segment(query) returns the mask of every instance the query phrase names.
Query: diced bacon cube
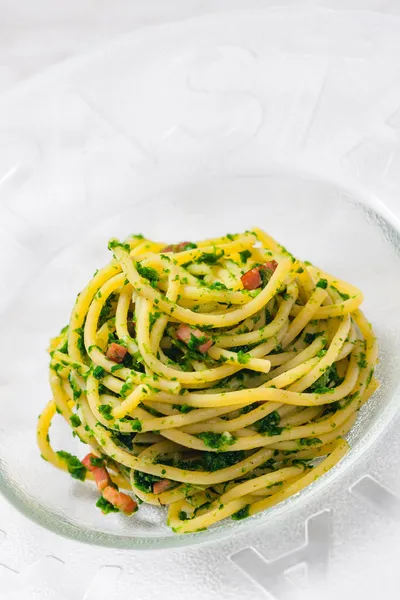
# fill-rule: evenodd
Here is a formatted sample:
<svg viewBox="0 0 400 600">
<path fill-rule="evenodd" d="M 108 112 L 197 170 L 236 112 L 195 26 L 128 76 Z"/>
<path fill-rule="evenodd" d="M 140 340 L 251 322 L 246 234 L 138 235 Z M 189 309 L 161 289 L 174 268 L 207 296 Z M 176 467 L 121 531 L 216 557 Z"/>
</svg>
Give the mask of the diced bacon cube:
<svg viewBox="0 0 400 600">
<path fill-rule="evenodd" d="M 244 288 L 248 290 L 254 290 L 260 287 L 262 283 L 262 279 L 258 267 L 254 267 L 241 276 L 241 280 Z"/>
<path fill-rule="evenodd" d="M 123 346 L 114 342 L 112 342 L 108 348 L 106 353 L 106 357 L 110 360 L 119 364 L 121 364 L 124 360 L 128 352 L 128 350 Z"/>
<path fill-rule="evenodd" d="M 173 486 L 173 482 L 171 480 L 167 479 L 162 479 L 153 483 L 153 493 L 155 494 L 159 494 L 169 489 Z"/>
<path fill-rule="evenodd" d="M 202 332 L 198 329 L 183 323 L 181 323 L 178 328 L 176 334 L 178 339 L 188 345 L 193 345 L 192 340 L 192 336 L 203 342 L 198 345 L 195 345 L 195 348 L 190 349 L 195 349 L 204 354 L 208 351 L 209 348 L 213 345 L 213 341 L 209 338 Z"/>
<path fill-rule="evenodd" d="M 192 330 L 190 326 L 186 324 L 181 323 L 178 328 L 176 333 L 179 340 L 185 343 L 189 342 L 191 338 L 191 333 L 195 334 L 194 332 L 199 330 Z"/>
<path fill-rule="evenodd" d="M 205 354 L 213 344 L 213 340 L 209 339 L 207 341 L 199 346 L 198 345 L 198 350 L 203 354 Z"/>
<path fill-rule="evenodd" d="M 254 290 L 260 287 L 263 283 L 265 279 L 265 275 L 268 274 L 271 276 L 276 269 L 279 264 L 274 260 L 267 262 L 264 264 L 254 267 L 242 275 L 241 280 L 244 288 L 248 290 Z"/>
<path fill-rule="evenodd" d="M 177 244 L 171 244 L 167 246 L 162 249 L 162 252 L 169 252 L 178 253 L 186 250 L 187 246 L 192 246 L 192 242 L 184 241 L 186 242 L 181 242 Z"/>
<path fill-rule="evenodd" d="M 103 497 L 114 506 L 124 513 L 130 515 L 134 513 L 137 509 L 137 503 L 128 495 L 122 492 L 120 492 L 115 488 L 111 486 L 107 486 L 103 491 Z"/>
<path fill-rule="evenodd" d="M 92 453 L 89 453 L 81 462 L 92 474 L 99 490 L 101 491 L 112 483 L 111 479 L 105 466 L 100 466 L 93 464 L 92 459 L 95 461 L 102 461 Z"/>
<path fill-rule="evenodd" d="M 273 260 L 265 263 L 265 265 L 263 265 L 259 268 L 264 268 L 274 272 L 278 266 L 278 265 L 277 261 Z"/>
<path fill-rule="evenodd" d="M 98 466 L 92 464 L 92 459 L 96 460 L 94 461 L 101 460 L 97 456 L 92 453 L 88 453 L 81 461 L 84 466 L 91 472 L 95 470 Z"/>
<path fill-rule="evenodd" d="M 111 479 L 106 468 L 104 467 L 98 467 L 93 470 L 92 473 L 99 491 L 103 491 L 106 487 L 110 485 L 111 481 Z"/>
</svg>

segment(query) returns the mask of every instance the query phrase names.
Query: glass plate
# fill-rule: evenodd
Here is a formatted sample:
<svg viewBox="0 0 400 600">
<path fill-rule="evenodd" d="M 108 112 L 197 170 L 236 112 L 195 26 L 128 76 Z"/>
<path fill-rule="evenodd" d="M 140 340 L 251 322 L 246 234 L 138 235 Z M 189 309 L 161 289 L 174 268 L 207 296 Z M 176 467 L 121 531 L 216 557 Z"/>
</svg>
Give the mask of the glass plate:
<svg viewBox="0 0 400 600">
<path fill-rule="evenodd" d="M 395 276 L 400 270 L 399 236 L 396 221 L 377 199 L 358 186 L 351 186 L 339 169 L 328 169 L 320 139 L 312 148 L 315 104 L 318 100 L 323 69 L 315 70 L 315 58 L 299 61 L 289 52 L 270 57 L 276 29 L 289 21 L 279 13 L 267 15 L 219 16 L 169 28 L 156 28 L 131 36 L 83 60 L 77 61 L 25 85 L 2 101 L 0 124 L 0 161 L 3 171 L 0 190 L 1 272 L 0 326 L 3 342 L 0 346 L 0 490 L 25 514 L 51 530 L 81 541 L 123 548 L 151 548 L 187 545 L 228 536 L 289 517 L 335 482 L 336 493 L 344 476 L 390 422 L 396 409 L 400 352 L 400 280 Z M 95 271 L 109 260 L 107 239 L 139 231 L 154 239 L 170 241 L 200 238 L 248 229 L 256 225 L 264 228 L 295 254 L 360 287 L 365 295 L 364 309 L 379 336 L 382 387 L 364 409 L 350 437 L 352 452 L 335 468 L 305 491 L 263 514 L 240 523 L 227 520 L 199 534 L 176 536 L 165 525 L 165 510 L 143 505 L 131 520 L 114 514 L 104 518 L 95 506 L 97 494 L 93 485 L 79 483 L 42 461 L 35 444 L 36 418 L 49 398 L 47 343 L 66 324 L 76 295 Z M 59 417 L 50 430 L 53 446 L 83 456 L 86 449 L 71 436 L 71 431 Z M 296 114 L 287 95 L 289 82 L 305 102 Z M 266 48 L 261 42 L 269 31 L 271 38 Z M 342 149 L 343 138 L 337 135 L 337 148 Z"/>
</svg>

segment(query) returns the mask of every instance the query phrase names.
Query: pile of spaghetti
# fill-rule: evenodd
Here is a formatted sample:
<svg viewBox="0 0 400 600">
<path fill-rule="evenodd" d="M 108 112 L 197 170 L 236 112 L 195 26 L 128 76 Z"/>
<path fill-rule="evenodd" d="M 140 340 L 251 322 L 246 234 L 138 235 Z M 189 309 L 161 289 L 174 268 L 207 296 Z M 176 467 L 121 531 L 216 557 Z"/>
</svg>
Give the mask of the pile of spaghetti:
<svg viewBox="0 0 400 600">
<path fill-rule="evenodd" d="M 197 532 L 227 517 L 239 519 L 259 513 L 303 489 L 331 468 L 349 450 L 345 437 L 356 420 L 357 412 L 379 385 L 373 374 L 377 359 L 377 344 L 372 328 L 359 309 L 363 296 L 358 289 L 298 259 L 263 231 L 256 230 L 195 243 L 185 242 L 168 246 L 135 235 L 122 242 L 110 240 L 111 263 L 97 272 L 77 298 L 69 324 L 50 344 L 50 381 L 53 397 L 38 420 L 38 442 L 43 458 L 78 479 L 93 479 L 99 490 L 98 506 L 105 512 L 134 513 L 141 502 L 168 506 L 168 524 L 176 533 Z M 49 429 L 56 412 L 61 414 L 78 438 L 92 449 L 82 460 L 65 451 L 54 452 L 50 444 Z"/>
</svg>

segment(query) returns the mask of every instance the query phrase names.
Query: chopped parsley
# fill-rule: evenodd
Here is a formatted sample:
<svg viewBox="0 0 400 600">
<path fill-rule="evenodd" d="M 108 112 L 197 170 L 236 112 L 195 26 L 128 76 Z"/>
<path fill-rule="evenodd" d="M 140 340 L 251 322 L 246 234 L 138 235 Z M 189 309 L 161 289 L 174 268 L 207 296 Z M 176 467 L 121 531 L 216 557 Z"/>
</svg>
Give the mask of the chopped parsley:
<svg viewBox="0 0 400 600">
<path fill-rule="evenodd" d="M 80 398 L 82 392 L 80 388 L 75 379 L 74 375 L 70 371 L 68 378 L 73 394 L 74 401 Z"/>
<path fill-rule="evenodd" d="M 152 287 L 156 288 L 159 280 L 159 276 L 157 271 L 154 268 L 150 267 L 146 267 L 142 266 L 138 261 L 135 266 L 139 274 L 142 278 L 147 279 Z"/>
<path fill-rule="evenodd" d="M 107 299 L 104 304 L 100 312 L 99 318 L 98 325 L 99 328 L 105 323 L 110 316 L 112 309 L 112 303 L 115 297 L 115 294 L 111 294 Z M 111 335 L 113 334 L 108 334 Z"/>
<path fill-rule="evenodd" d="M 224 250 L 216 250 L 215 248 L 214 252 L 203 252 L 196 260 L 197 264 L 202 262 L 208 264 L 216 264 L 221 257 L 225 254 Z"/>
<path fill-rule="evenodd" d="M 188 243 L 178 245 L 180 246 L 180 251 L 186 251 L 191 249 L 195 249 L 197 248 L 197 244 L 192 242 L 186 242 Z"/>
<path fill-rule="evenodd" d="M 103 404 L 98 407 L 98 409 L 100 414 L 102 415 L 104 419 L 109 420 L 113 420 L 114 416 L 113 418 L 112 413 L 111 415 L 112 407 L 110 404 Z"/>
<path fill-rule="evenodd" d="M 184 470 L 194 471 L 197 470 L 204 470 L 203 464 L 201 460 L 192 460 L 178 459 L 176 460 L 164 458 L 161 462 L 165 465 L 169 465 Z"/>
<path fill-rule="evenodd" d="M 299 440 L 299 444 L 303 446 L 309 446 L 322 444 L 322 442 L 319 438 L 315 437 L 307 437 L 303 438 L 300 438 Z"/>
<path fill-rule="evenodd" d="M 358 397 L 359 397 L 360 393 L 359 391 L 349 395 L 345 398 L 340 401 L 340 408 L 342 409 L 349 405 L 352 401 Z"/>
<path fill-rule="evenodd" d="M 112 439 L 118 446 L 128 448 L 126 449 L 132 450 L 132 446 L 135 436 L 136 438 L 136 434 L 135 432 L 129 433 L 131 432 L 121 432 L 113 430 L 111 434 L 112 438 Z"/>
<path fill-rule="evenodd" d="M 238 353 L 237 351 L 237 359 L 240 364 L 247 364 L 249 361 L 251 357 L 250 354 L 247 353 L 242 350 L 241 349 Z"/>
<path fill-rule="evenodd" d="M 163 414 L 153 408 L 146 406 L 145 409 L 148 413 L 155 417 L 160 417 L 164 416 Z"/>
<path fill-rule="evenodd" d="M 127 379 L 121 388 L 120 393 L 120 394 L 122 398 L 126 398 L 132 390 L 133 388 L 133 383 L 131 380 Z"/>
<path fill-rule="evenodd" d="M 250 251 L 246 249 L 246 250 L 239 252 L 240 257 L 243 264 L 247 262 L 247 259 L 251 257 L 251 253 Z"/>
<path fill-rule="evenodd" d="M 68 354 L 68 341 L 66 340 L 62 346 L 58 349 L 59 352 L 64 354 Z"/>
<path fill-rule="evenodd" d="M 374 374 L 374 369 L 372 368 L 369 373 L 368 376 L 367 380 L 366 381 L 366 387 L 368 387 L 371 382 L 372 379 Z"/>
<path fill-rule="evenodd" d="M 214 282 L 208 286 L 210 290 L 226 290 L 228 289 L 226 285 L 221 282 L 217 281 L 215 282 Z"/>
<path fill-rule="evenodd" d="M 115 397 L 118 397 L 118 394 L 117 394 L 111 390 L 110 390 L 105 386 L 101 383 L 100 383 L 98 387 L 98 391 L 99 395 L 107 394 Z"/>
<path fill-rule="evenodd" d="M 273 483 L 265 487 L 268 489 L 276 486 L 282 486 L 284 482 L 280 481 L 279 482 Z"/>
<path fill-rule="evenodd" d="M 149 315 L 149 322 L 150 326 L 149 327 L 150 331 L 152 331 L 154 325 L 157 320 L 161 315 L 161 313 L 157 311 L 155 312 L 150 312 Z"/>
<path fill-rule="evenodd" d="M 89 346 L 88 351 L 90 353 L 91 353 L 93 349 L 97 349 L 101 351 L 101 349 L 98 345 L 94 344 L 93 344 Z"/>
<path fill-rule="evenodd" d="M 84 481 L 86 477 L 87 470 L 86 468 L 77 457 L 65 451 L 58 451 L 57 456 L 66 463 L 68 471 L 72 477 L 79 480 Z"/>
<path fill-rule="evenodd" d="M 333 285 L 330 285 L 331 289 L 332 289 L 339 295 L 342 300 L 347 300 L 350 298 L 349 294 L 345 293 L 343 293 L 337 288 Z"/>
<path fill-rule="evenodd" d="M 156 476 L 139 471 L 135 470 L 134 473 L 134 485 L 140 490 L 146 493 L 152 493 L 153 484 L 162 478 Z"/>
<path fill-rule="evenodd" d="M 329 367 L 325 371 L 306 391 L 307 392 L 315 393 L 320 394 L 332 392 L 334 387 L 336 387 L 342 383 L 344 379 L 339 376 L 337 371 L 336 364 L 334 363 Z"/>
<path fill-rule="evenodd" d="M 276 462 L 272 457 L 265 462 L 259 466 L 259 468 L 264 469 L 269 468 L 267 469 L 275 470 L 275 466 Z"/>
<path fill-rule="evenodd" d="M 315 387 L 317 388 L 313 389 L 312 393 L 318 394 L 322 394 L 333 393 L 334 391 L 334 389 L 330 387 L 326 386 L 322 386 L 318 387 Z"/>
<path fill-rule="evenodd" d="M 257 403 L 253 403 L 251 404 L 246 406 L 240 409 L 239 410 L 239 414 L 246 414 L 258 407 Z"/>
<path fill-rule="evenodd" d="M 316 285 L 317 289 L 318 288 L 326 289 L 328 285 L 328 283 L 327 279 L 323 279 L 321 278 Z"/>
<path fill-rule="evenodd" d="M 204 465 L 204 470 L 212 472 L 229 467 L 237 463 L 242 461 L 245 457 L 245 453 L 241 450 L 242 451 L 230 451 L 218 453 L 210 452 L 203 452 L 201 457 Z"/>
<path fill-rule="evenodd" d="M 84 342 L 84 330 L 82 326 L 78 328 L 73 331 L 78 334 L 77 345 L 78 348 L 81 354 L 84 355 L 86 354 L 86 350 Z"/>
<path fill-rule="evenodd" d="M 283 352 L 283 348 L 280 342 L 275 346 L 274 350 L 273 350 L 269 353 L 274 355 L 277 354 L 278 354 Z"/>
<path fill-rule="evenodd" d="M 119 509 L 109 502 L 102 496 L 101 496 L 96 503 L 96 505 L 101 511 L 104 515 L 106 515 L 110 513 L 118 513 Z"/>
<path fill-rule="evenodd" d="M 77 427 L 78 427 L 81 425 L 81 421 L 78 415 L 73 414 L 72 416 L 71 414 L 70 421 L 71 425 L 76 428 Z"/>
<path fill-rule="evenodd" d="M 306 333 L 304 336 L 304 340 L 306 344 L 311 344 L 317 337 L 322 336 L 324 332 L 317 332 L 315 333 Z"/>
<path fill-rule="evenodd" d="M 111 239 L 108 243 L 108 248 L 109 250 L 113 250 L 118 247 L 119 247 L 128 252 L 130 251 L 130 247 L 129 243 L 122 243 L 115 239 Z"/>
<path fill-rule="evenodd" d="M 261 434 L 271 436 L 280 435 L 284 427 L 278 427 L 281 419 L 280 415 L 277 411 L 273 411 L 254 424 L 257 431 Z"/>
<path fill-rule="evenodd" d="M 190 339 L 187 343 L 188 348 L 193 351 L 197 351 L 199 347 L 200 346 L 206 342 L 207 342 L 208 338 L 204 335 L 200 337 L 196 337 L 192 332 L 190 338 Z"/>
<path fill-rule="evenodd" d="M 259 272 L 261 279 L 261 288 L 263 288 L 267 285 L 273 274 L 273 270 L 268 268 L 263 265 L 258 265 L 262 268 L 259 268 Z"/>
<path fill-rule="evenodd" d="M 129 423 L 132 430 L 133 431 L 141 432 L 142 430 L 142 425 L 141 421 L 137 417 L 133 418 L 128 417 L 124 417 L 119 421 Z"/>
<path fill-rule="evenodd" d="M 236 438 L 228 432 L 225 432 L 221 434 L 213 432 L 203 432 L 198 434 L 197 433 L 197 437 L 203 441 L 205 445 L 211 448 L 218 449 L 234 444 Z"/>
<path fill-rule="evenodd" d="M 90 459 L 90 464 L 95 467 L 99 468 L 104 466 L 104 460 L 101 458 L 93 456 L 91 456 Z"/>
<path fill-rule="evenodd" d="M 254 348 L 254 345 L 245 345 L 241 346 L 238 346 L 232 347 L 229 349 L 233 352 L 237 352 L 238 353 L 240 352 L 247 353 L 252 349 Z"/>
<path fill-rule="evenodd" d="M 100 366 L 96 366 L 93 371 L 93 376 L 98 380 L 99 380 L 105 376 L 106 372 L 104 368 Z"/>
<path fill-rule="evenodd" d="M 359 356 L 358 365 L 360 369 L 366 368 L 368 365 L 368 363 L 366 359 L 366 354 L 362 352 L 361 352 Z"/>
<path fill-rule="evenodd" d="M 184 414 L 186 414 L 195 409 L 192 407 L 186 404 L 178 405 L 180 404 L 173 404 L 172 407 L 173 408 Z"/>
<path fill-rule="evenodd" d="M 249 515 L 249 511 L 250 505 L 248 504 L 235 513 L 231 515 L 231 518 L 234 520 L 241 520 L 247 518 Z"/>
</svg>

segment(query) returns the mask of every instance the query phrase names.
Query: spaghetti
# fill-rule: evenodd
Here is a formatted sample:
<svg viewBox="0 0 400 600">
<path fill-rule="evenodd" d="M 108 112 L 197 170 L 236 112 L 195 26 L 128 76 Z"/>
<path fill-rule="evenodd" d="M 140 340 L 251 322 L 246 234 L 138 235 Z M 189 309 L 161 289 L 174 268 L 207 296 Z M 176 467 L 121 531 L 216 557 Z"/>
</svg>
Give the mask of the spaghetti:
<svg viewBox="0 0 400 600">
<path fill-rule="evenodd" d="M 114 258 L 96 274 L 77 298 L 69 324 L 50 344 L 50 383 L 53 397 L 39 418 L 37 435 L 42 457 L 79 480 L 94 479 L 99 491 L 98 505 L 103 512 L 135 513 L 140 502 L 168 506 L 168 524 L 176 533 L 196 532 L 228 517 L 239 519 L 258 513 L 300 491 L 335 465 L 349 449 L 345 437 L 356 420 L 357 411 L 379 386 L 374 374 L 378 351 L 374 332 L 359 308 L 364 297 L 358 289 L 298 259 L 260 229 L 195 243 L 185 242 L 167 247 L 139 236 L 108 243 Z M 58 411 L 82 441 L 92 449 L 82 461 L 67 452 L 52 450 L 49 435 L 50 424 Z"/>
</svg>

